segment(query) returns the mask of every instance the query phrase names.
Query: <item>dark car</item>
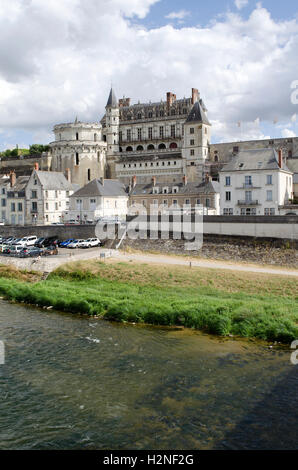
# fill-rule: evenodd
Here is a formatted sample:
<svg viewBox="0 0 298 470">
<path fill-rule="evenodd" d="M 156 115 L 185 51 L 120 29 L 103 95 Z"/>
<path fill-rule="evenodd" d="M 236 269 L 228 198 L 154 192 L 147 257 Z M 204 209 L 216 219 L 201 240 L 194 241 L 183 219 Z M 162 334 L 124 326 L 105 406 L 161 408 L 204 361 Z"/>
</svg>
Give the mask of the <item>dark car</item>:
<svg viewBox="0 0 298 470">
<path fill-rule="evenodd" d="M 58 255 L 58 251 L 57 246 L 53 245 L 49 246 L 44 249 L 42 254 L 45 256 L 52 255 Z"/>
<path fill-rule="evenodd" d="M 59 240 L 57 236 L 52 236 L 54 237 L 49 237 L 40 239 L 40 241 L 37 240 L 37 242 L 35 244 L 36 247 L 40 247 L 40 248 L 49 246 L 58 244 L 59 242 Z"/>
<path fill-rule="evenodd" d="M 40 256 L 43 254 L 43 250 L 37 247 L 33 247 L 26 247 L 21 251 L 19 255 L 21 258 L 30 257 L 35 257 Z"/>
<path fill-rule="evenodd" d="M 45 237 L 41 237 L 39 238 L 38 238 L 34 244 L 34 246 L 39 247 L 41 247 L 42 244 L 45 239 Z"/>
</svg>

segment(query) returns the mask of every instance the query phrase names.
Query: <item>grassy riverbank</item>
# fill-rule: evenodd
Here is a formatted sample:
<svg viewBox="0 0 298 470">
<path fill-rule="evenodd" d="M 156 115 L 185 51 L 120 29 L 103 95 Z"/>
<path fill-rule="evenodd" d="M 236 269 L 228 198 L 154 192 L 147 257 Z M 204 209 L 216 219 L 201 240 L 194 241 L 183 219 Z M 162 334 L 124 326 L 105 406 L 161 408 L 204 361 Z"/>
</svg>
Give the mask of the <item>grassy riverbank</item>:
<svg viewBox="0 0 298 470">
<path fill-rule="evenodd" d="M 179 266 L 149 266 L 140 264 L 118 263 L 102 263 L 94 261 L 69 264 L 54 271 L 46 281 L 39 281 L 34 274 L 23 272 L 20 276 L 16 270 L 8 275 L 8 267 L 0 268 L 0 295 L 10 300 L 48 307 L 69 312 L 97 315 L 110 320 L 146 323 L 164 325 L 180 325 L 220 335 L 237 335 L 287 343 L 298 338 L 298 282 L 296 278 L 247 273 L 219 272 L 213 269 L 191 268 Z"/>
</svg>

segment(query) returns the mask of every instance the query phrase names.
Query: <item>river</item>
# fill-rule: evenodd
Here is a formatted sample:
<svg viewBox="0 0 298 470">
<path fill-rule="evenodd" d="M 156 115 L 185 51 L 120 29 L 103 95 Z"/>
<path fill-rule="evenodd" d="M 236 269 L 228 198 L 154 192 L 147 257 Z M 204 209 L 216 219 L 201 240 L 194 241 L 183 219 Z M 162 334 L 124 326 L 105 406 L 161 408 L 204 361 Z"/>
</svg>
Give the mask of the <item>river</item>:
<svg viewBox="0 0 298 470">
<path fill-rule="evenodd" d="M 117 324 L 89 318 L 0 302 L 0 338 L 5 344 L 5 364 L 0 366 L 0 449 L 285 449 L 297 449 L 298 421 L 297 403 L 298 367 L 290 363 L 290 350 L 269 347 L 259 342 L 211 337 L 195 331 Z"/>
</svg>

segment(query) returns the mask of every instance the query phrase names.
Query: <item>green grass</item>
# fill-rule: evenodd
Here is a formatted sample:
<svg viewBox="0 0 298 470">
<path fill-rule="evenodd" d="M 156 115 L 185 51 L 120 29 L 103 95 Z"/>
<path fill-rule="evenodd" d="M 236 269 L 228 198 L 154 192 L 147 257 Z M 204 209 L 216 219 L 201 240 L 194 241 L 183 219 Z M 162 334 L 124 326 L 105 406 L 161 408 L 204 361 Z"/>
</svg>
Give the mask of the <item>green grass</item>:
<svg viewBox="0 0 298 470">
<path fill-rule="evenodd" d="M 250 278 L 241 273 L 232 281 L 234 273 L 220 273 L 225 276 L 227 287 L 232 285 L 232 290 L 224 287 L 223 278 L 218 288 L 218 273 L 214 270 L 191 270 L 177 266 L 167 268 L 142 265 L 128 265 L 124 263 L 112 264 L 97 263 L 89 264 L 89 269 L 78 263 L 57 269 L 45 282 L 25 282 L 19 279 L 7 279 L 0 276 L 0 294 L 7 299 L 45 307 L 52 306 L 58 310 L 80 314 L 97 315 L 109 320 L 145 323 L 160 325 L 180 325 L 219 335 L 236 335 L 286 343 L 298 338 L 298 312 L 297 281 L 291 278 L 263 277 L 263 288 L 259 286 L 262 277 L 255 276 Z M 292 284 L 292 288 L 288 293 L 284 287 L 281 292 L 277 288 L 287 279 Z M 257 294 L 255 290 L 255 281 L 259 287 Z M 199 282 L 202 276 L 207 282 Z M 268 290 L 271 284 L 273 291 Z M 241 287 L 235 287 L 239 282 Z"/>
</svg>

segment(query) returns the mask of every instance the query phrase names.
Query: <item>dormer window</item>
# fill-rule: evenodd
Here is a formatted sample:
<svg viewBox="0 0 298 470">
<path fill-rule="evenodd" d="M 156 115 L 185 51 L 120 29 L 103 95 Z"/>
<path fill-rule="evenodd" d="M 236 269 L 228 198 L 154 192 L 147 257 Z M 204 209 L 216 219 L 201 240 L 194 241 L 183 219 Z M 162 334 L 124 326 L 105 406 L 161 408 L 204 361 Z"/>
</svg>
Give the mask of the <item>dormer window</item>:
<svg viewBox="0 0 298 470">
<path fill-rule="evenodd" d="M 154 194 L 158 194 L 159 192 L 159 188 L 157 187 L 153 187 L 152 192 Z"/>
<path fill-rule="evenodd" d="M 173 193 L 178 193 L 178 187 L 173 187 L 172 190 Z"/>
<path fill-rule="evenodd" d="M 166 194 L 168 193 L 168 187 L 164 187 L 162 191 L 165 195 Z"/>
</svg>

